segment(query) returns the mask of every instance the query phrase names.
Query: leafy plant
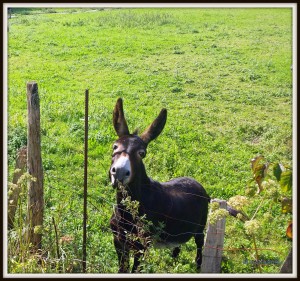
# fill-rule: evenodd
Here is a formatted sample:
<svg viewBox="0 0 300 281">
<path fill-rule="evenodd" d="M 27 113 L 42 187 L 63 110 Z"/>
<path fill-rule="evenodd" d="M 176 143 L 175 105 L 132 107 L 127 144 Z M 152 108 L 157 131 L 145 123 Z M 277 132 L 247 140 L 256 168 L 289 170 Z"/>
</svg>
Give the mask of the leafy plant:
<svg viewBox="0 0 300 281">
<path fill-rule="evenodd" d="M 149 246 L 153 245 L 155 241 L 159 240 L 159 237 L 163 231 L 164 227 L 165 226 L 163 222 L 159 222 L 158 225 L 154 225 L 151 221 L 147 220 L 146 214 L 141 214 L 139 209 L 140 205 L 138 201 L 131 199 L 127 192 L 125 187 L 119 184 L 119 188 L 120 188 L 123 196 L 123 200 L 121 202 L 125 207 L 127 211 L 131 214 L 133 219 L 134 225 L 137 231 L 131 233 L 127 233 L 126 237 L 129 241 L 137 242 L 144 248 L 138 251 L 143 255 L 142 263 L 139 266 L 142 273 L 144 270 L 145 261 L 148 256 L 149 250 Z"/>
<path fill-rule="evenodd" d="M 35 181 L 35 179 L 27 173 L 24 173 L 19 179 L 17 184 L 9 183 L 8 193 L 15 192 L 14 189 L 19 189 L 19 194 L 17 202 L 9 202 L 9 204 L 16 204 L 17 206 L 16 216 L 14 219 L 14 229 L 8 231 L 8 254 L 10 258 L 8 260 L 8 267 L 13 271 L 19 272 L 19 268 L 23 269 L 29 267 L 31 268 L 34 258 L 30 256 L 31 245 L 28 240 L 27 235 L 28 228 L 27 221 L 27 212 L 26 208 L 27 198 L 27 185 L 28 181 Z"/>
<path fill-rule="evenodd" d="M 21 147 L 28 145 L 27 144 L 27 129 L 21 126 L 17 126 L 13 128 L 10 127 L 8 131 L 8 160 L 11 165 L 16 158 L 17 152 Z"/>
<path fill-rule="evenodd" d="M 267 162 L 263 156 L 257 156 L 251 160 L 251 168 L 253 176 L 252 180 L 248 184 L 248 192 L 249 197 L 256 198 L 260 201 L 256 208 L 252 210 L 252 215 L 250 216 L 250 220 L 245 221 L 244 226 L 245 233 L 252 239 L 254 247 L 256 262 L 255 264 L 262 274 L 262 269 L 260 259 L 261 254 L 259 253 L 260 249 L 257 245 L 257 239 L 263 239 L 263 235 L 261 229 L 263 228 L 264 218 L 272 217 L 271 211 L 271 207 L 273 204 L 280 205 L 277 203 L 281 202 L 282 213 L 287 214 L 292 212 L 292 199 L 285 197 L 287 192 L 291 193 L 292 187 L 292 172 L 290 168 L 286 168 L 280 163 L 275 163 Z M 244 212 L 249 208 L 250 200 L 243 196 L 238 195 L 229 199 L 228 204 L 235 208 Z M 286 231 L 288 237 L 292 239 L 292 225 L 290 222 Z M 264 207 L 269 205 L 270 209 L 259 215 L 259 211 Z M 254 188 L 258 188 L 256 193 L 252 192 Z M 256 185 L 252 185 L 253 181 Z"/>
</svg>

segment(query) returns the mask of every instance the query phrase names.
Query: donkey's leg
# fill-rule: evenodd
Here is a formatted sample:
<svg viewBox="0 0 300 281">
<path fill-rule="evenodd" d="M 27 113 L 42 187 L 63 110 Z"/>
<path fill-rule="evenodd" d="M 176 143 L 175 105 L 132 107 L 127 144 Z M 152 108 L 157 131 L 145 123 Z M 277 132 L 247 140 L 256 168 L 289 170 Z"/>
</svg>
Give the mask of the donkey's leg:
<svg viewBox="0 0 300 281">
<path fill-rule="evenodd" d="M 125 248 L 125 244 L 121 243 L 115 236 L 114 241 L 115 249 L 117 253 L 118 257 L 119 266 L 119 270 L 118 273 L 129 273 L 129 250 Z"/>
<path fill-rule="evenodd" d="M 197 253 L 195 261 L 196 261 L 198 271 L 200 269 L 202 262 L 202 251 L 204 243 L 204 235 L 203 230 L 202 228 L 200 232 L 193 237 L 195 237 L 195 241 L 197 246 Z"/>
<path fill-rule="evenodd" d="M 119 269 L 118 273 L 129 273 L 129 251 L 123 251 L 119 257 L 118 256 L 119 260 Z"/>
<path fill-rule="evenodd" d="M 140 270 L 139 266 L 140 264 L 141 259 L 143 255 L 143 253 L 139 252 L 138 252 L 134 254 L 134 263 L 132 269 L 132 273 L 138 273 Z"/>
<path fill-rule="evenodd" d="M 180 252 L 180 246 L 176 247 L 175 247 L 172 252 L 172 256 L 173 258 L 177 258 Z"/>
</svg>

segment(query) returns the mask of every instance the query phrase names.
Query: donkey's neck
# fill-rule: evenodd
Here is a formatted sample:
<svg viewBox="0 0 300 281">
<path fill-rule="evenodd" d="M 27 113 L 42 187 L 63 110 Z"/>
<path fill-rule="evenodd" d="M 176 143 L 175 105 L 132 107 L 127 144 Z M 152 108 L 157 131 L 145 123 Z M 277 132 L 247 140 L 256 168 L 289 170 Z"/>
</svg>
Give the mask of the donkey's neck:
<svg viewBox="0 0 300 281">
<path fill-rule="evenodd" d="M 139 173 L 137 173 L 133 181 L 129 185 L 129 192 L 128 192 L 132 199 L 133 200 L 141 201 L 141 191 L 143 186 L 148 185 L 151 181 L 149 177 L 147 175 L 144 166 L 140 169 Z"/>
<path fill-rule="evenodd" d="M 120 203 L 124 197 L 129 196 L 130 196 L 132 201 L 134 200 L 140 202 L 141 200 L 141 192 L 142 188 L 151 184 L 151 179 L 147 176 L 144 165 L 139 169 L 139 170 L 138 174 L 137 172 L 133 181 L 127 185 L 125 195 L 124 193 L 116 198 L 118 199 L 118 203 Z"/>
</svg>

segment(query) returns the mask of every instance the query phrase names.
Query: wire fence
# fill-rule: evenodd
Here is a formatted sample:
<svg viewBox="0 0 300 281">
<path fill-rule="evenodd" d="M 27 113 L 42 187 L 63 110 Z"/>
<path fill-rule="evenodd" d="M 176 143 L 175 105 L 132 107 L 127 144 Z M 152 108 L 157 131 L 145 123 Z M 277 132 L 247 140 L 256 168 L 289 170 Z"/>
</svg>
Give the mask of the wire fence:
<svg viewBox="0 0 300 281">
<path fill-rule="evenodd" d="M 111 236 L 111 244 L 112 242 L 112 231 L 109 225 L 110 217 L 114 211 L 114 209 L 119 209 L 114 199 L 115 191 L 113 192 L 109 191 L 110 196 L 105 196 L 97 194 L 95 196 L 91 191 L 88 195 L 88 220 L 95 212 L 107 222 L 102 222 L 101 229 L 102 233 L 106 233 Z M 226 252 L 237 255 L 242 255 L 246 252 L 255 252 L 256 248 L 246 247 L 231 247 L 228 245 L 224 247 L 220 247 L 204 246 L 203 249 L 208 248 L 213 248 L 219 251 Z M 80 183 L 80 178 L 69 180 L 66 179 L 57 175 L 53 178 L 52 174 L 49 183 L 53 181 L 54 178 L 56 183 L 60 181 L 70 186 L 74 185 L 74 181 L 78 183 L 77 188 L 73 190 L 73 197 L 78 197 L 79 199 L 82 195 L 82 186 Z M 203 226 L 192 221 L 179 219 L 162 213 L 156 212 L 159 215 L 168 219 L 180 221 L 198 226 Z M 259 248 L 260 252 L 264 251 L 268 251 L 276 253 L 279 257 L 283 255 L 283 253 L 277 249 L 264 247 L 266 248 Z M 132 220 L 127 220 L 123 218 L 124 222 L 125 222 L 134 229 L 138 229 L 142 225 L 134 223 Z M 163 231 L 164 235 L 170 236 L 174 236 L 188 234 L 194 235 L 199 233 L 190 233 L 185 232 L 177 234 L 170 233 Z M 217 228 L 217 232 L 210 234 L 211 235 L 217 235 L 226 233 L 226 228 Z M 60 185 L 56 185 L 56 193 L 64 193 L 66 192 L 61 190 L 64 188 L 59 188 Z M 101 184 L 97 182 L 90 181 L 89 184 L 91 186 L 98 186 Z M 92 263 L 89 260 L 90 257 L 87 257 L 87 264 L 88 266 Z M 104 189 L 107 188 L 113 190 L 112 187 L 106 185 Z M 49 188 L 54 188 L 54 185 L 49 184 Z M 130 212 L 123 209 L 124 212 Z M 90 237 L 88 232 L 88 241 Z M 133 242 L 131 246 L 135 247 L 134 246 Z M 127 243 L 131 243 L 129 240 Z M 52 198 L 47 198 L 50 200 Z"/>
<path fill-rule="evenodd" d="M 66 261 L 68 254 L 70 257 L 70 245 L 77 243 L 80 239 L 82 214 L 76 203 L 80 202 L 83 194 L 82 187 L 82 179 L 79 174 L 75 175 L 71 178 L 67 178 L 54 171 L 45 172 L 45 187 L 46 191 L 45 198 L 45 206 L 57 207 L 56 209 L 49 207 L 46 214 L 49 218 L 57 219 L 56 230 L 53 222 L 49 219 L 48 224 L 50 227 L 49 233 L 53 238 L 49 238 L 48 249 L 44 249 L 43 260 L 47 251 L 48 257 L 46 260 L 50 260 L 49 252 L 53 251 L 51 247 L 56 248 L 56 254 L 51 259 L 52 263 L 58 262 L 60 263 Z M 100 229 L 102 233 L 110 237 L 110 242 L 112 246 L 113 235 L 109 225 L 109 221 L 114 209 L 119 209 L 114 198 L 116 190 L 104 183 L 97 182 L 96 180 L 90 179 L 89 184 L 90 188 L 87 199 L 88 205 L 88 225 L 97 223 L 92 216 L 97 213 L 97 218 L 101 218 Z M 238 256 L 245 260 L 245 252 L 255 252 L 256 248 L 246 247 L 231 247 L 225 243 L 225 247 L 220 247 L 204 246 L 203 249 L 208 248 L 213 248 L 218 251 L 225 252 Z M 87 246 L 88 250 L 87 255 L 87 266 L 88 270 L 99 268 L 99 270 L 105 270 L 101 265 L 93 264 L 93 259 L 89 254 L 96 254 L 96 252 L 89 243 L 95 234 L 94 225 L 93 232 L 87 231 Z M 165 218 L 179 221 L 197 226 L 203 226 L 192 221 L 179 219 L 163 213 L 155 212 Z M 68 235 L 70 231 L 67 226 L 71 224 L 76 220 L 77 234 L 68 241 Z M 283 253 L 277 249 L 264 247 L 260 247 L 259 252 L 273 252 L 282 257 Z M 142 226 L 130 220 L 124 219 L 126 223 L 133 228 L 137 229 Z M 95 187 L 100 185 L 103 192 L 107 189 L 106 195 L 102 195 L 98 193 L 93 193 Z M 166 236 L 172 236 L 188 234 L 193 235 L 200 233 L 190 233 L 184 232 L 178 234 L 163 232 Z M 226 228 L 217 228 L 217 231 L 211 235 L 225 234 L 226 240 Z M 61 204 L 61 210 L 56 210 L 60 207 L 54 205 L 57 198 L 63 199 L 57 204 Z M 80 263 L 83 259 L 76 257 L 71 258 L 74 263 Z M 111 246 L 110 254 L 115 255 L 115 250 Z M 62 272 L 73 271 L 74 269 L 66 269 L 61 269 Z M 109 266 L 116 267 L 117 261 L 116 255 L 114 264 Z M 265 261 L 264 266 L 273 265 Z M 58 257 L 57 250 L 59 246 L 60 257 Z M 57 242 L 55 236 L 58 236 L 59 243 Z M 279 266 L 274 260 L 274 265 Z M 81 251 L 77 249 L 77 254 Z M 246 261 L 250 264 L 250 259 Z M 76 256 L 76 250 L 73 255 Z M 192 193 L 187 195 L 193 196 Z M 111 263 L 107 260 L 108 265 Z M 128 243 L 132 243 L 129 239 Z M 70 186 L 72 188 L 70 193 Z"/>
</svg>

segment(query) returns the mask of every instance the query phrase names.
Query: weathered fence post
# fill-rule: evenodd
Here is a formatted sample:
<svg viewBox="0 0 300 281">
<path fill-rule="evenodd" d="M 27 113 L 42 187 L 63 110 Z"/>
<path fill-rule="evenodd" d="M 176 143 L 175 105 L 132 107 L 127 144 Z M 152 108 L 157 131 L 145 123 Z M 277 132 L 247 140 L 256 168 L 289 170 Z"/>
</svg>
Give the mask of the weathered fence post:
<svg viewBox="0 0 300 281">
<path fill-rule="evenodd" d="M 28 173 L 36 180 L 28 182 L 28 201 L 27 205 L 28 221 L 28 239 L 32 244 L 35 250 L 41 249 L 41 245 L 42 235 L 40 230 L 39 232 L 37 227 L 42 227 L 43 223 L 44 198 L 43 193 L 43 173 L 41 153 L 40 134 L 40 107 L 38 91 L 38 86 L 36 82 L 27 82 L 27 87 L 28 120 L 28 134 L 27 155 L 28 153 L 27 162 Z"/>
<path fill-rule="evenodd" d="M 201 268 L 201 273 L 221 273 L 221 264 L 222 256 L 224 241 L 225 227 L 226 219 L 224 218 L 219 220 L 214 224 L 209 224 L 207 230 L 206 239 L 203 252 L 203 260 Z M 219 200 L 215 199 L 214 202 L 219 202 L 220 208 L 227 209 L 227 204 L 225 200 Z"/>
<path fill-rule="evenodd" d="M 15 188 L 11 190 L 8 196 L 8 229 L 12 229 L 14 226 L 14 220 L 17 207 L 19 198 L 19 195 L 21 190 L 19 188 Z M 27 146 L 20 148 L 17 153 L 16 163 L 15 168 L 15 170 L 12 183 L 17 186 L 17 183 L 22 174 L 26 171 L 27 155 Z"/>
</svg>

